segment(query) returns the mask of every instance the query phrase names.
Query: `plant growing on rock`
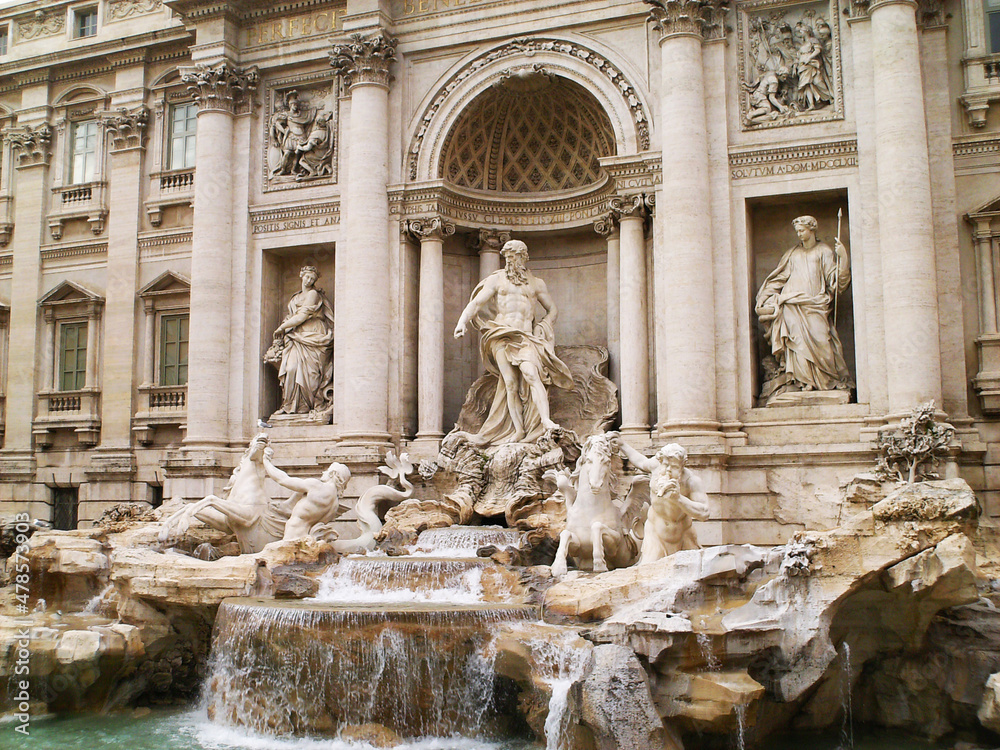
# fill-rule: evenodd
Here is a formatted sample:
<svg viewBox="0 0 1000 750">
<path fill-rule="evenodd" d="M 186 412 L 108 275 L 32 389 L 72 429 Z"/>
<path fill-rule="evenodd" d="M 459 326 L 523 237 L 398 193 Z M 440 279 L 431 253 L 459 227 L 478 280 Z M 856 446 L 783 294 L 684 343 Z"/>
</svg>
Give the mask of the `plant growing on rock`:
<svg viewBox="0 0 1000 750">
<path fill-rule="evenodd" d="M 882 481 L 898 481 L 912 483 L 923 480 L 940 478 L 934 469 L 940 458 L 946 454 L 955 434 L 954 427 L 947 423 L 940 423 L 934 420 L 935 405 L 933 400 L 918 406 L 907 416 L 902 419 L 899 426 L 892 430 L 885 428 L 881 429 L 875 444 L 879 453 L 876 474 Z"/>
</svg>

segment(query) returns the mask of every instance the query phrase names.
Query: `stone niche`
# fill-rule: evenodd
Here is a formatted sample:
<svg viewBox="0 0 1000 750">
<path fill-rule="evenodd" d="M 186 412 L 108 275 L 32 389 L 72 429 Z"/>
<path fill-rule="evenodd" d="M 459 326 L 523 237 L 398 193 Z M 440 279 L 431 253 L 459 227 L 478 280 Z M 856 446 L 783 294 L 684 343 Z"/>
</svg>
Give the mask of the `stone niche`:
<svg viewBox="0 0 1000 750">
<path fill-rule="evenodd" d="M 262 357 L 271 344 L 274 331 L 288 313 L 288 303 L 292 296 L 301 290 L 300 271 L 304 265 L 314 266 L 320 274 L 315 286 L 324 292 L 330 303 L 334 306 L 335 258 L 333 243 L 283 248 L 265 252 L 263 257 L 260 308 L 261 320 L 261 343 L 260 350 Z M 261 362 L 262 378 L 260 393 L 260 415 L 272 415 L 281 405 L 282 395 L 276 367 Z"/>
<path fill-rule="evenodd" d="M 792 221 L 799 216 L 812 216 L 818 221 L 817 240 L 832 247 L 837 233 L 838 209 L 843 210 L 840 236 L 851 258 L 852 273 L 856 267 L 853 261 L 855 249 L 851 245 L 847 195 L 846 190 L 819 192 L 757 198 L 747 202 L 749 253 L 750 257 L 749 306 L 753 370 L 753 406 L 765 406 L 766 399 L 762 397 L 762 389 L 768 380 L 766 359 L 772 352 L 754 308 L 757 294 L 768 275 L 777 268 L 784 254 L 799 243 Z M 853 280 L 850 287 L 839 294 L 836 304 L 836 329 L 842 345 L 845 362 L 852 379 L 856 382 Z M 856 401 L 856 390 L 851 389 L 850 402 Z"/>
<path fill-rule="evenodd" d="M 558 311 L 555 329 L 556 344 L 560 346 L 593 345 L 611 349 L 607 320 L 607 243 L 589 224 L 586 228 L 538 233 L 511 231 L 511 237 L 526 242 L 529 254 L 528 269 L 544 281 Z M 479 279 L 479 259 L 469 237 L 461 231 L 446 240 L 444 251 L 445 321 L 445 425 L 449 427 L 456 423 L 469 387 L 483 372 L 479 351 L 479 335 L 472 331 L 458 341 L 451 334 Z"/>
</svg>

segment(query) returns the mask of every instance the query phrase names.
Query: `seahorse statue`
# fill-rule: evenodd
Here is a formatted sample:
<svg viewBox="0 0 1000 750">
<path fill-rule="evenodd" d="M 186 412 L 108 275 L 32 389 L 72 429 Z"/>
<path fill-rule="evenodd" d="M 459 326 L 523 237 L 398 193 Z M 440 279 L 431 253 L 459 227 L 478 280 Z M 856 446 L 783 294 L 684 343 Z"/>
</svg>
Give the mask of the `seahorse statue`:
<svg viewBox="0 0 1000 750">
<path fill-rule="evenodd" d="M 383 524 L 378 514 L 379 505 L 388 504 L 395 505 L 410 497 L 414 488 L 406 476 L 413 472 L 414 468 L 407 454 L 403 453 L 397 458 L 393 452 L 388 451 L 384 465 L 379 467 L 379 471 L 393 480 L 397 480 L 403 489 L 397 489 L 388 485 L 375 485 L 364 492 L 356 506 L 356 511 L 361 534 L 355 539 L 343 540 L 334 542 L 335 549 L 342 554 L 358 553 L 374 549 L 376 536 L 382 528 Z"/>
</svg>

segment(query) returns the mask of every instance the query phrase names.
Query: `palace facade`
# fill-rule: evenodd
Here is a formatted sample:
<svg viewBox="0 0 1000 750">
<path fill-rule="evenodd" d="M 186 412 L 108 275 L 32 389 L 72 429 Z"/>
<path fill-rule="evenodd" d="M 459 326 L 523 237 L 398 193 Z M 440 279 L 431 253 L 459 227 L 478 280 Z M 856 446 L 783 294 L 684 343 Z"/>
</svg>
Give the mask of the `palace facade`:
<svg viewBox="0 0 1000 750">
<path fill-rule="evenodd" d="M 278 463 L 301 474 L 317 473 L 333 459 L 352 466 L 354 495 L 371 483 L 388 448 L 432 458 L 481 368 L 476 338 L 450 335 L 478 280 L 500 267 L 500 246 L 509 237 L 523 240 L 558 309 L 556 343 L 605 347 L 620 403 L 620 431 L 639 450 L 668 442 L 685 443 L 715 502 L 701 542 L 781 543 L 796 529 L 834 525 L 841 516 L 837 488 L 873 464 L 877 430 L 931 399 L 957 431 L 947 471 L 967 478 L 993 516 L 1000 500 L 1000 8 L 991 0 L 650 0 L 304 0 L 270 3 L 253 0 L 33 0 L 0 10 L 0 320 L 3 442 L 0 451 L 0 512 L 26 509 L 62 528 L 88 524 L 117 501 L 199 497 L 220 491 L 261 418 L 269 420 Z M 822 308 L 841 343 L 849 383 L 839 389 L 773 399 L 777 365 L 758 317 L 757 291 L 798 240 L 792 219 L 815 216 L 821 243 L 844 242 L 851 276 Z M 314 267 L 334 313 L 329 409 L 271 417 L 283 402 L 278 369 L 265 357 L 306 265 Z"/>
</svg>

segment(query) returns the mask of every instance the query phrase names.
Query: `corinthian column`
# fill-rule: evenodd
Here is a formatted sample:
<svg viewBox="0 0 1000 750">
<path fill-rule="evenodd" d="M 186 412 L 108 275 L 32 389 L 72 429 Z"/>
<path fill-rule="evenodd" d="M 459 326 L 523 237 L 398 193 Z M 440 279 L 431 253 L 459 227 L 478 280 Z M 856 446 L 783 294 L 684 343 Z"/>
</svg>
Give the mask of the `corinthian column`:
<svg viewBox="0 0 1000 750">
<path fill-rule="evenodd" d="M 659 93 L 661 108 L 659 130 L 662 144 L 663 202 L 671 210 L 658 212 L 664 242 L 654 250 L 654 285 L 657 308 L 656 327 L 657 396 L 658 426 L 661 435 L 717 435 L 714 289 L 708 146 L 702 55 L 702 40 L 721 34 L 726 0 L 647 0 L 654 5 L 650 13 L 660 34 L 661 74 Z M 624 230 L 621 250 L 624 264 Z"/>
<path fill-rule="evenodd" d="M 505 243 L 511 239 L 510 232 L 496 229 L 480 229 L 475 246 L 478 250 L 479 258 L 479 276 L 480 281 L 501 268 L 500 250 Z"/>
<path fill-rule="evenodd" d="M 350 44 L 335 45 L 331 53 L 331 64 L 344 78 L 352 99 L 346 145 L 347 175 L 342 193 L 347 199 L 346 218 L 336 253 L 335 400 L 340 436 L 345 444 L 384 444 L 388 442 L 388 380 L 391 312 L 389 267 L 390 263 L 388 227 L 388 113 L 389 67 L 394 58 L 396 41 L 381 33 L 366 37 L 354 35 Z"/>
<path fill-rule="evenodd" d="M 444 343 L 444 324 L 443 247 L 444 237 L 455 234 L 456 226 L 438 217 L 409 220 L 406 230 L 420 241 L 418 343 L 418 426 L 417 439 L 435 441 L 443 437 Z"/>
<path fill-rule="evenodd" d="M 213 66 L 202 64 L 182 70 L 182 77 L 198 106 L 196 153 L 197 173 L 195 183 L 191 270 L 189 367 L 186 445 L 223 448 L 229 441 L 228 417 L 230 373 L 230 322 L 232 299 L 232 248 L 234 240 L 232 218 L 232 160 L 245 157 L 233 153 L 234 117 L 238 108 L 247 104 L 258 82 L 256 68 L 244 71 L 225 61 Z"/>
<path fill-rule="evenodd" d="M 607 338 L 609 355 L 608 370 L 608 378 L 614 382 L 621 394 L 620 361 L 620 306 L 619 302 L 620 286 L 620 233 L 615 214 L 612 210 L 594 222 L 594 230 L 607 240 L 606 280 L 606 304 Z"/>
<path fill-rule="evenodd" d="M 649 391 L 648 376 L 649 369 L 646 288 L 646 265 L 644 229 L 645 209 L 641 194 L 624 197 L 614 196 L 609 203 L 619 222 L 620 230 L 619 259 L 620 265 L 618 298 L 620 321 L 620 361 L 622 434 L 648 434 Z"/>
<path fill-rule="evenodd" d="M 874 119 L 880 248 L 882 259 L 889 413 L 896 416 L 931 398 L 941 403 L 941 364 L 930 171 L 915 2 L 911 0 L 881 0 L 870 5 L 874 90 Z"/>
</svg>

